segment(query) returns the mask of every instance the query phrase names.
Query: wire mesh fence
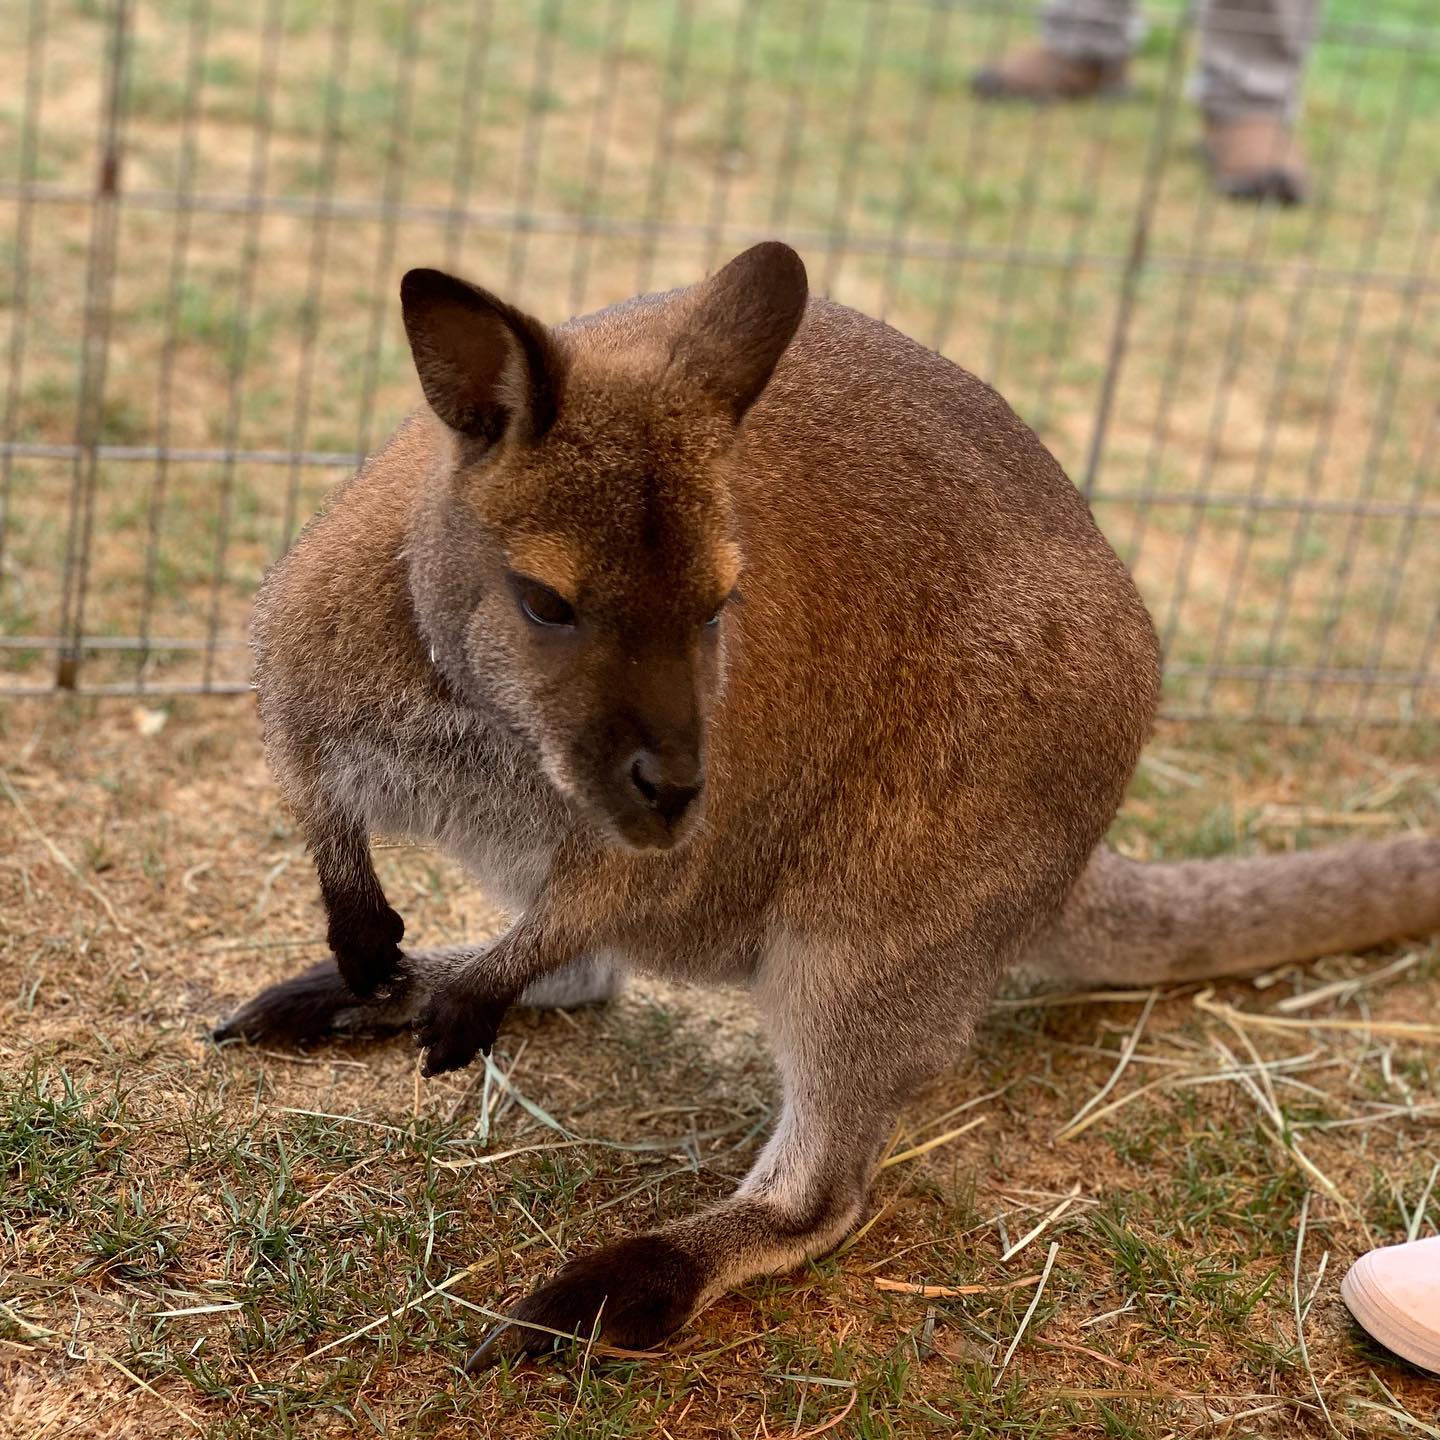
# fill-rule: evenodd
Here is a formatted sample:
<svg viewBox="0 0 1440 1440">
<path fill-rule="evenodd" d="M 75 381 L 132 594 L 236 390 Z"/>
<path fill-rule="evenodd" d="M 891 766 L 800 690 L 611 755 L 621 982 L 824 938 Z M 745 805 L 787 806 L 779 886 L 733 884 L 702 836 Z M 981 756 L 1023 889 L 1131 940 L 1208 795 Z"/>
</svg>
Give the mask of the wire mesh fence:
<svg viewBox="0 0 1440 1440">
<path fill-rule="evenodd" d="M 7 373 L 0 427 L 0 689 L 177 692 L 246 688 L 245 613 L 259 577 L 334 483 L 417 399 L 395 305 L 400 272 L 435 263 L 471 276 L 551 321 L 645 290 L 690 282 L 751 240 L 780 235 L 803 251 L 816 288 L 880 316 L 992 381 L 1059 456 L 1141 583 L 1165 642 L 1169 713 L 1271 719 L 1398 721 L 1440 714 L 1440 279 L 1433 270 L 1440 203 L 1440 36 L 1429 0 L 1329 0 L 1308 63 L 1300 128 L 1313 172 L 1308 206 L 1236 205 L 1215 196 L 1197 152 L 1201 121 L 1185 87 L 1198 44 L 1191 15 L 1155 4 L 1124 94 L 1095 104 L 1032 108 L 979 102 L 969 90 L 973 69 L 1033 35 L 1035 8 L 986 0 L 248 0 L 18 0 L 0 11 L 0 273 L 10 275 L 0 335 Z"/>
</svg>

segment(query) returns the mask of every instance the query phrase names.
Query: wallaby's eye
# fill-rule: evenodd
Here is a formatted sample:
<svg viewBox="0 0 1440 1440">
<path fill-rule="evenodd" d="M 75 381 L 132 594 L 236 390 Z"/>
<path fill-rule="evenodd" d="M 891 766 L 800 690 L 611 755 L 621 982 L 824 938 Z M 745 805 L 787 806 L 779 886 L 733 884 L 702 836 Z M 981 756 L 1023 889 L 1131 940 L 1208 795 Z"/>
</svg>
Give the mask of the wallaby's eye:
<svg viewBox="0 0 1440 1440">
<path fill-rule="evenodd" d="M 536 625 L 554 628 L 572 628 L 576 622 L 576 614 L 570 603 L 550 588 L 533 581 L 521 580 L 517 584 L 519 606 L 525 617 Z"/>
<path fill-rule="evenodd" d="M 717 628 L 727 606 L 739 599 L 739 591 L 735 590 L 721 600 L 704 624 L 704 628 L 711 630 Z"/>
</svg>

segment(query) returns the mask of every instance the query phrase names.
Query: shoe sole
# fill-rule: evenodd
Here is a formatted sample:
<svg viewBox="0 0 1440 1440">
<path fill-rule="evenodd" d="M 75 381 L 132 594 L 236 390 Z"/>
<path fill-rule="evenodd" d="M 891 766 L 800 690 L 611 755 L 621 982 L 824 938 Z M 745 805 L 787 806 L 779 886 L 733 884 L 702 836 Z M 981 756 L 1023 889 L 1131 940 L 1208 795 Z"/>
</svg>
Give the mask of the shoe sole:
<svg viewBox="0 0 1440 1440">
<path fill-rule="evenodd" d="M 971 78 L 971 92 L 980 99 L 1022 102 L 1037 105 L 1058 105 L 1087 102 L 1092 100 L 1122 98 L 1131 94 L 1131 86 L 1127 80 L 1105 81 L 1093 90 L 1071 93 L 1037 92 L 1011 86 L 998 76 L 982 72 Z"/>
<path fill-rule="evenodd" d="M 1364 1256 L 1350 1268 L 1341 1283 L 1341 1297 L 1357 1323 L 1381 1345 L 1415 1366 L 1435 1374 L 1440 1374 L 1440 1336 L 1422 1329 L 1387 1302 L 1383 1292 L 1372 1283 L 1367 1262 L 1370 1256 Z"/>
</svg>

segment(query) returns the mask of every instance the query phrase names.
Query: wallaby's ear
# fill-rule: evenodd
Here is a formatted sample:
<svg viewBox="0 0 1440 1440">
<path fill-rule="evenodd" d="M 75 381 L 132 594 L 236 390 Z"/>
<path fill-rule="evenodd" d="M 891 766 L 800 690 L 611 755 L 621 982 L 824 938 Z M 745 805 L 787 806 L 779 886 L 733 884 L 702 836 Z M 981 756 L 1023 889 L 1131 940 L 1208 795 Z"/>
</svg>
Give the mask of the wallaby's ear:
<svg viewBox="0 0 1440 1440">
<path fill-rule="evenodd" d="M 540 439 L 554 422 L 563 370 L 557 349 L 544 325 L 477 287 L 435 269 L 413 269 L 404 276 L 401 285 L 403 317 L 416 369 L 426 398 L 436 415 L 452 429 L 494 444 L 509 428 L 530 442 Z"/>
<path fill-rule="evenodd" d="M 674 342 L 671 359 L 687 376 L 727 407 L 738 421 L 760 394 L 803 317 L 808 295 L 806 270 L 797 252 L 781 242 L 767 241 L 742 253 L 701 285 L 684 329 Z"/>
</svg>

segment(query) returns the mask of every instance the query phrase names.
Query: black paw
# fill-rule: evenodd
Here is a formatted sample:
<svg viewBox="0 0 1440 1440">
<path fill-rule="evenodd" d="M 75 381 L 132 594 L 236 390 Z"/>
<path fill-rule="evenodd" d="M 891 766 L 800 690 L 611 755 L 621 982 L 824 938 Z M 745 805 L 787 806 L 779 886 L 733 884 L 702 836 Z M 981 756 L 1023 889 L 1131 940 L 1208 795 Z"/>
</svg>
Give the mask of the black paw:
<svg viewBox="0 0 1440 1440">
<path fill-rule="evenodd" d="M 563 1346 L 570 1335 L 583 1345 L 597 1332 L 603 1344 L 626 1350 L 652 1349 L 687 1321 L 699 1302 L 705 1283 L 705 1267 L 661 1234 L 635 1236 L 566 1263 L 556 1275 L 512 1308 L 509 1320 L 493 1329 L 466 1363 L 466 1372 L 474 1374 L 505 1359 L 545 1353 Z"/>
<path fill-rule="evenodd" d="M 417 1043 L 425 1053 L 421 1073 L 429 1077 L 468 1066 L 481 1052 L 487 1055 L 492 1051 L 500 1026 L 511 1003 L 508 998 L 486 997 L 459 986 L 445 989 L 432 996 L 415 1021 L 413 1028 Z"/>
<path fill-rule="evenodd" d="M 348 987 L 360 999 L 369 999 L 401 972 L 404 957 L 398 945 L 405 932 L 404 922 L 398 913 L 386 906 L 379 910 L 332 914 L 327 937 L 338 968 Z"/>
</svg>

